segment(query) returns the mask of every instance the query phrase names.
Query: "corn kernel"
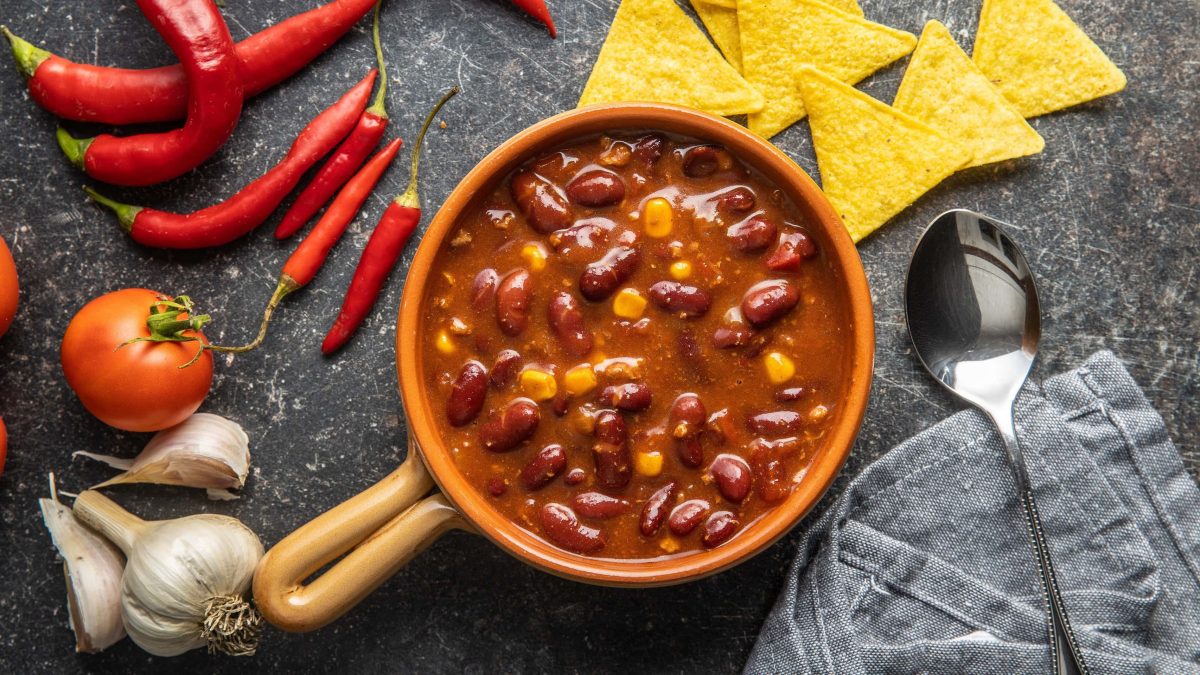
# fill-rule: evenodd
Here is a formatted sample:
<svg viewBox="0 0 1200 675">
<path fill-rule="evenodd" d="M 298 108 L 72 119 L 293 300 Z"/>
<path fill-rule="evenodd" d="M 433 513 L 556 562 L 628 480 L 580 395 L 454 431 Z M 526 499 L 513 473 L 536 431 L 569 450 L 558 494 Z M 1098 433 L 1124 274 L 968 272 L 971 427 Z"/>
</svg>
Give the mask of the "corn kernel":
<svg viewBox="0 0 1200 675">
<path fill-rule="evenodd" d="M 443 330 L 438 333 L 435 343 L 435 345 L 438 351 L 444 354 L 452 354 L 456 349 L 453 340 L 447 332 Z"/>
<path fill-rule="evenodd" d="M 661 453 L 654 451 L 649 452 L 637 453 L 635 457 L 635 468 L 638 473 L 645 476 L 652 477 L 659 475 L 663 467 L 663 457 Z"/>
<path fill-rule="evenodd" d="M 680 543 L 675 539 L 669 536 L 665 536 L 659 543 L 659 547 L 666 553 L 676 553 L 680 548 Z"/>
<path fill-rule="evenodd" d="M 564 387 L 568 393 L 574 396 L 578 396 L 587 393 L 597 386 L 597 378 L 591 365 L 586 363 L 574 367 L 568 370 L 564 375 Z"/>
<path fill-rule="evenodd" d="M 691 276 L 692 272 L 692 265 L 686 261 L 676 261 L 670 265 L 669 272 L 672 278 L 679 281 L 685 280 Z"/>
<path fill-rule="evenodd" d="M 656 197 L 648 201 L 643 208 L 642 218 L 644 230 L 648 237 L 661 238 L 668 236 L 672 230 L 673 213 L 670 202 L 664 198 Z"/>
<path fill-rule="evenodd" d="M 527 368 L 520 373 L 519 381 L 522 390 L 527 396 L 535 401 L 544 401 L 554 398 L 557 392 L 557 384 L 553 374 L 542 370 Z"/>
<path fill-rule="evenodd" d="M 647 301 L 642 295 L 632 288 L 624 288 L 619 291 L 613 301 L 612 308 L 613 312 L 619 317 L 627 319 L 637 319 L 641 317 L 646 307 Z"/>
<path fill-rule="evenodd" d="M 781 384 L 791 379 L 795 373 L 795 366 L 792 360 L 787 356 L 778 352 L 770 352 L 764 356 L 763 360 L 768 379 L 774 384 Z"/>
<path fill-rule="evenodd" d="M 526 244 L 521 250 L 521 256 L 526 262 L 532 271 L 537 272 L 543 270 L 547 265 L 547 254 L 544 248 L 539 244 Z"/>
</svg>

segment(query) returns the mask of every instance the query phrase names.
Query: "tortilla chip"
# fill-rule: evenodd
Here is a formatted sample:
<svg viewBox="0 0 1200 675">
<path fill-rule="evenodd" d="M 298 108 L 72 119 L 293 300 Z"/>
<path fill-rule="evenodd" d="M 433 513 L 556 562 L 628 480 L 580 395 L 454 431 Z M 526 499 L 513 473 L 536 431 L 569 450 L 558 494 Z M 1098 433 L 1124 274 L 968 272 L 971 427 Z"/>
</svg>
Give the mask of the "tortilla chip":
<svg viewBox="0 0 1200 675">
<path fill-rule="evenodd" d="M 1126 77 L 1062 10 L 1050 0 L 984 0 L 973 52 L 973 60 L 980 69 L 1027 119 L 1120 91 L 1126 86 Z"/>
<path fill-rule="evenodd" d="M 580 106 L 601 102 L 624 101 L 656 101 L 690 106 L 719 115 L 735 115 L 759 111 L 763 105 L 762 95 L 751 87 L 711 44 L 698 27 L 673 0 L 623 0 L 579 101 Z"/>
<path fill-rule="evenodd" d="M 827 4 L 841 10 L 861 17 L 865 15 L 856 0 L 827 0 Z M 696 2 L 729 9 L 736 9 L 738 0 L 696 0 L 693 4 L 694 6 Z"/>
<path fill-rule="evenodd" d="M 716 4 L 711 4 L 705 0 L 690 0 L 692 7 L 703 23 L 712 39 L 731 65 L 740 72 L 742 67 L 742 58 L 736 6 L 732 9 Z"/>
<path fill-rule="evenodd" d="M 966 166 L 976 166 L 1037 153 L 1044 148 L 1044 140 L 1025 120 L 1017 109 L 987 79 L 960 48 L 945 26 L 937 21 L 929 21 L 921 35 L 894 100 L 893 107 L 934 127 L 971 151 L 974 159 Z"/>
<path fill-rule="evenodd" d="M 808 67 L 800 69 L 798 83 L 810 116 L 809 121 L 823 189 L 855 243 L 867 236 L 970 160 L 969 151 L 936 129 L 865 94 L 825 73 Z"/>
<path fill-rule="evenodd" d="M 761 111 L 750 115 L 748 121 L 750 130 L 767 139 L 806 115 L 804 105 L 796 85 L 796 75 L 805 65 L 817 68 L 844 82 L 854 84 L 879 69 L 911 52 L 916 43 L 916 37 L 906 32 L 895 30 L 842 11 L 816 0 L 739 0 L 738 15 L 743 56 L 743 72 L 749 83 L 764 95 L 766 103 Z"/>
</svg>

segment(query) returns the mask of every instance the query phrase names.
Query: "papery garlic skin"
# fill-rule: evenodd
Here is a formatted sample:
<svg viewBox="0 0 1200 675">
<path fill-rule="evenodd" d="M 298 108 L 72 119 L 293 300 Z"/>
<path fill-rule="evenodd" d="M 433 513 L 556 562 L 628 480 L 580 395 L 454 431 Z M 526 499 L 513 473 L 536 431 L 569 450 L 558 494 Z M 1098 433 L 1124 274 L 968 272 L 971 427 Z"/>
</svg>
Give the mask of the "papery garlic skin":
<svg viewBox="0 0 1200 675">
<path fill-rule="evenodd" d="M 178 425 L 158 432 L 136 458 L 127 459 L 81 451 L 73 453 L 104 462 L 125 472 L 97 485 L 92 489 L 122 483 L 152 483 L 211 489 L 242 488 L 249 471 L 250 457 L 248 437 L 241 425 L 218 415 L 207 413 L 197 413 Z"/>
<path fill-rule="evenodd" d="M 246 655 L 253 654 L 261 628 L 261 617 L 244 599 L 251 587 L 254 571 L 265 550 L 254 532 L 234 518 L 209 513 L 162 521 L 143 521 L 98 492 L 90 490 L 79 494 L 73 508 L 79 519 L 101 532 L 124 551 L 128 559 L 122 582 L 121 605 L 123 622 L 131 639 L 148 653 L 170 657 L 207 644 L 211 651 Z M 245 616 L 249 620 L 236 622 L 232 630 L 206 637 L 205 620 Z M 218 598 L 232 601 L 214 609 L 209 603 Z"/>
<path fill-rule="evenodd" d="M 122 619 L 121 600 L 122 577 L 126 559 L 117 547 L 78 521 L 70 509 L 54 499 L 39 499 L 44 522 L 54 545 L 63 559 L 70 625 L 76 635 L 76 652 L 98 653 L 125 637 L 126 633 Z"/>
</svg>

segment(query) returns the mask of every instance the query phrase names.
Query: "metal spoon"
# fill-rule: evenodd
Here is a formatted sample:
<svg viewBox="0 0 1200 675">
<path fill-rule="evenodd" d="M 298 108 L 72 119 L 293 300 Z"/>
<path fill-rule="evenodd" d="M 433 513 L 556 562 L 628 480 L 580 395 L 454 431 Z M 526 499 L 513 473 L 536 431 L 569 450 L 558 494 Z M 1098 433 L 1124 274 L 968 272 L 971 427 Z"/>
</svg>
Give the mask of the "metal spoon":
<svg viewBox="0 0 1200 675">
<path fill-rule="evenodd" d="M 1024 457 L 1015 433 L 1013 404 L 1033 365 L 1040 334 L 1039 302 L 1033 276 L 1021 251 L 997 221 L 967 210 L 952 210 L 936 218 L 922 235 L 909 263 L 906 286 L 906 315 L 911 341 L 924 367 L 951 392 L 986 413 L 995 422 L 1005 447 L 1027 517 L 1032 545 L 1036 554 L 1051 633 L 1052 660 L 1056 673 L 1088 673 L 1070 626 L 1031 488 Z"/>
</svg>

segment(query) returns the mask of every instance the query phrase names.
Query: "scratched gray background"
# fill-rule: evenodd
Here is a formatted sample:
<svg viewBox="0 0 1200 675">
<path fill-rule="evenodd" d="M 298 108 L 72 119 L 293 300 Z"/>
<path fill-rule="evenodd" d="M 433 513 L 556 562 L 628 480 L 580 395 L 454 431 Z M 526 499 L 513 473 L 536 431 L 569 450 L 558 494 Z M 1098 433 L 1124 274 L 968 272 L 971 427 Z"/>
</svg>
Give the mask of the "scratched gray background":
<svg viewBox="0 0 1200 675">
<path fill-rule="evenodd" d="M 146 437 L 114 432 L 86 414 L 60 376 L 58 344 L 72 310 L 105 291 L 134 285 L 190 294 L 216 316 L 208 335 L 224 343 L 246 339 L 291 247 L 270 238 L 275 220 L 254 235 L 214 252 L 166 253 L 137 247 L 79 193 L 82 176 L 66 164 L 53 142 L 55 121 L 29 101 L 20 78 L 0 58 L 0 233 L 14 249 L 24 290 L 17 323 L 0 344 L 0 411 L 10 429 L 10 456 L 0 486 L 0 663 L 10 672 L 197 670 L 481 672 L 729 672 L 739 669 L 777 592 L 797 533 L 731 572 L 682 587 L 637 591 L 602 589 L 556 579 L 519 564 L 476 535 L 449 534 L 337 624 L 309 636 L 269 632 L 252 660 L 216 659 L 197 652 L 175 660 L 153 659 L 126 641 L 98 656 L 75 655 L 66 619 L 61 573 L 35 507 L 52 469 L 64 490 L 79 490 L 109 475 L 107 468 L 69 458 L 75 449 L 133 455 Z M 1048 143 L 1042 156 L 957 174 L 860 246 L 876 302 L 877 366 L 871 408 L 843 480 L 901 440 L 957 409 L 914 363 L 904 333 L 901 292 L 905 261 L 923 224 L 947 207 L 972 207 L 1013 223 L 1041 281 L 1047 317 L 1039 376 L 1071 367 L 1097 348 L 1109 347 L 1123 357 L 1158 407 L 1194 471 L 1200 466 L 1198 385 L 1200 182 L 1200 56 L 1194 44 L 1200 10 L 1194 0 L 1063 0 L 1062 4 L 1127 73 L 1131 86 L 1119 96 L 1033 121 Z M 407 173 L 398 162 L 313 286 L 287 301 L 263 350 L 232 360 L 221 359 L 206 410 L 231 416 L 249 429 L 254 455 L 253 477 L 239 503 L 210 503 L 193 491 L 149 486 L 114 490 L 115 498 L 142 516 L 163 518 L 206 510 L 239 516 L 270 545 L 303 521 L 354 494 L 391 470 L 404 454 L 404 428 L 394 381 L 392 326 L 402 284 L 399 274 L 355 341 L 335 359 L 322 359 L 318 348 L 370 228 Z M 465 88 L 427 141 L 422 188 L 431 209 L 488 150 L 523 127 L 573 105 L 603 39 L 617 0 L 550 1 L 561 35 L 556 42 L 503 0 L 387 1 L 384 38 L 391 59 L 393 131 L 408 139 L 437 93 L 456 82 Z M 247 105 L 238 131 L 224 150 L 192 175 L 160 188 L 112 193 L 136 202 L 177 209 L 199 208 L 222 198 L 275 163 L 299 127 L 365 71 L 371 58 L 365 23 L 299 76 Z M 77 60 L 134 66 L 163 64 L 170 56 L 131 2 L 3 0 L 0 19 L 21 35 Z M 942 19 L 965 45 L 974 31 L 979 0 L 863 1 L 868 17 L 916 33 L 928 18 Z M 236 39 L 314 4 L 315 0 L 229 0 L 225 13 Z M 815 174 L 807 128 L 801 123 L 775 139 L 779 146 Z M 866 82 L 869 93 L 890 99 L 903 71 L 900 64 Z"/>
</svg>

